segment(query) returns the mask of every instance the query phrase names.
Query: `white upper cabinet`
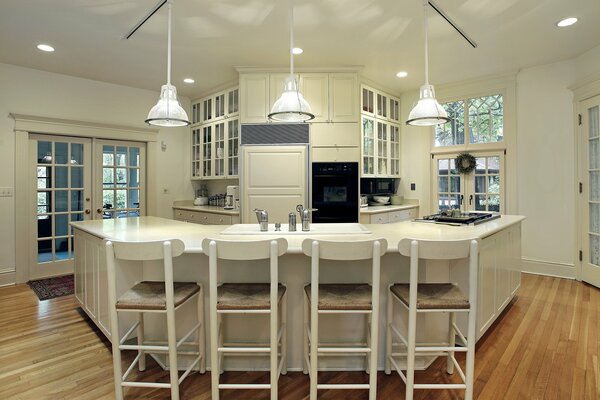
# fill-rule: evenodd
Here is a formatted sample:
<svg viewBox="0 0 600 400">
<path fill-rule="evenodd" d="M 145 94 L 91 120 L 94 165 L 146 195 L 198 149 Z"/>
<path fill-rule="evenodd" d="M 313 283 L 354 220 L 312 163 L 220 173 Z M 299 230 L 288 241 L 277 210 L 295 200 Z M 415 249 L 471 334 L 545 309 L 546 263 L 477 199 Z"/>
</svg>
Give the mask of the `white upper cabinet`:
<svg viewBox="0 0 600 400">
<path fill-rule="evenodd" d="M 320 123 L 335 122 L 359 122 L 358 78 L 356 73 L 301 73 L 297 75 L 300 91 L 310 105 L 315 118 L 312 122 Z M 263 123 L 268 122 L 268 115 L 275 101 L 280 97 L 283 90 L 285 80 L 289 74 L 285 73 L 240 73 L 241 123 Z"/>
<path fill-rule="evenodd" d="M 240 115 L 241 123 L 263 123 L 267 121 L 267 117 L 270 111 L 269 93 L 270 81 L 270 77 L 268 73 L 251 73 L 247 74 L 240 74 Z"/>
<path fill-rule="evenodd" d="M 303 96 L 309 104 L 315 117 L 311 122 L 329 122 L 329 74 L 325 73 L 307 73 L 300 76 L 300 90 Z"/>
<path fill-rule="evenodd" d="M 192 104 L 192 124 L 203 123 L 207 123 L 238 115 L 239 111 L 239 90 L 237 86 L 223 91 L 221 91 L 206 97 Z"/>
<path fill-rule="evenodd" d="M 364 85 L 361 88 L 361 113 L 362 117 L 361 132 L 361 158 L 362 164 L 361 177 L 400 177 L 400 127 L 398 123 L 399 117 L 399 99 Z"/>
</svg>

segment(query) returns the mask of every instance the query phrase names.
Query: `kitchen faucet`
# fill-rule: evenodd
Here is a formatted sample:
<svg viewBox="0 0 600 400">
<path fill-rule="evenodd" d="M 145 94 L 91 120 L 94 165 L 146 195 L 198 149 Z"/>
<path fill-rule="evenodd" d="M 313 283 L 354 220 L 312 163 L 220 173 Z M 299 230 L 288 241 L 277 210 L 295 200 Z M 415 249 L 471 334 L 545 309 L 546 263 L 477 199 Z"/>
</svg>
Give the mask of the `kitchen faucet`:
<svg viewBox="0 0 600 400">
<path fill-rule="evenodd" d="M 256 215 L 260 228 L 260 232 L 264 232 L 268 231 L 268 213 L 266 210 L 262 209 L 256 209 L 252 210 L 256 213 Z"/>
<path fill-rule="evenodd" d="M 296 207 L 296 211 L 300 214 L 300 218 L 302 226 L 302 231 L 310 231 L 310 227 L 311 211 L 318 211 L 317 209 L 311 208 L 304 208 L 302 204 L 298 204 Z"/>
</svg>

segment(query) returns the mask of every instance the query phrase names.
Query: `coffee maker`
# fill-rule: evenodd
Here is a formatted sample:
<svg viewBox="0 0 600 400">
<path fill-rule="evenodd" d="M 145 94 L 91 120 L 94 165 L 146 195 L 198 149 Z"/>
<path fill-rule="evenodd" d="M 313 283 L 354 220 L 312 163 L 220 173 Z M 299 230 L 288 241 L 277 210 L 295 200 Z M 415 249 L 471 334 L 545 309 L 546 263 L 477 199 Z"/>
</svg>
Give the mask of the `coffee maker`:
<svg viewBox="0 0 600 400">
<path fill-rule="evenodd" d="M 236 210 L 239 209 L 239 186 L 227 186 L 226 191 L 225 204 L 224 209 L 232 210 Z"/>
</svg>

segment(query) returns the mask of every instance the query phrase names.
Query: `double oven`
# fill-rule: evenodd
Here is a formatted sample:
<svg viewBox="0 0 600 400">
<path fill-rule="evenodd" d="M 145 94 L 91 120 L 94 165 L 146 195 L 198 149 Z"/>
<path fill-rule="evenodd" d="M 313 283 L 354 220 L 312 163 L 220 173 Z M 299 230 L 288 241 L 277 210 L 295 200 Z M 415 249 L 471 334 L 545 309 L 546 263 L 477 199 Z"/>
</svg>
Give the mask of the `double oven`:
<svg viewBox="0 0 600 400">
<path fill-rule="evenodd" d="M 312 207 L 318 210 L 313 213 L 312 222 L 317 223 L 355 223 L 359 221 L 359 177 L 358 162 L 312 162 Z"/>
</svg>

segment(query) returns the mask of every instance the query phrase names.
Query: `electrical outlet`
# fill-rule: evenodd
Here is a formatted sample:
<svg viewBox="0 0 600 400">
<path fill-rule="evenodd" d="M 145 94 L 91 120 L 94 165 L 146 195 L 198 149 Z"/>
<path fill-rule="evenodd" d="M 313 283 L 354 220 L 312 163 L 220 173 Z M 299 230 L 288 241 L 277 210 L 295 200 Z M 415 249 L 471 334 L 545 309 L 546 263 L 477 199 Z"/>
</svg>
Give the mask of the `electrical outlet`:
<svg viewBox="0 0 600 400">
<path fill-rule="evenodd" d="M 0 189 L 0 197 L 12 197 L 13 195 L 13 188 L 7 187 L 3 187 L 1 188 Z"/>
<path fill-rule="evenodd" d="M 416 185 L 415 183 L 411 183 L 410 186 L 411 191 L 417 190 L 416 189 Z"/>
</svg>

